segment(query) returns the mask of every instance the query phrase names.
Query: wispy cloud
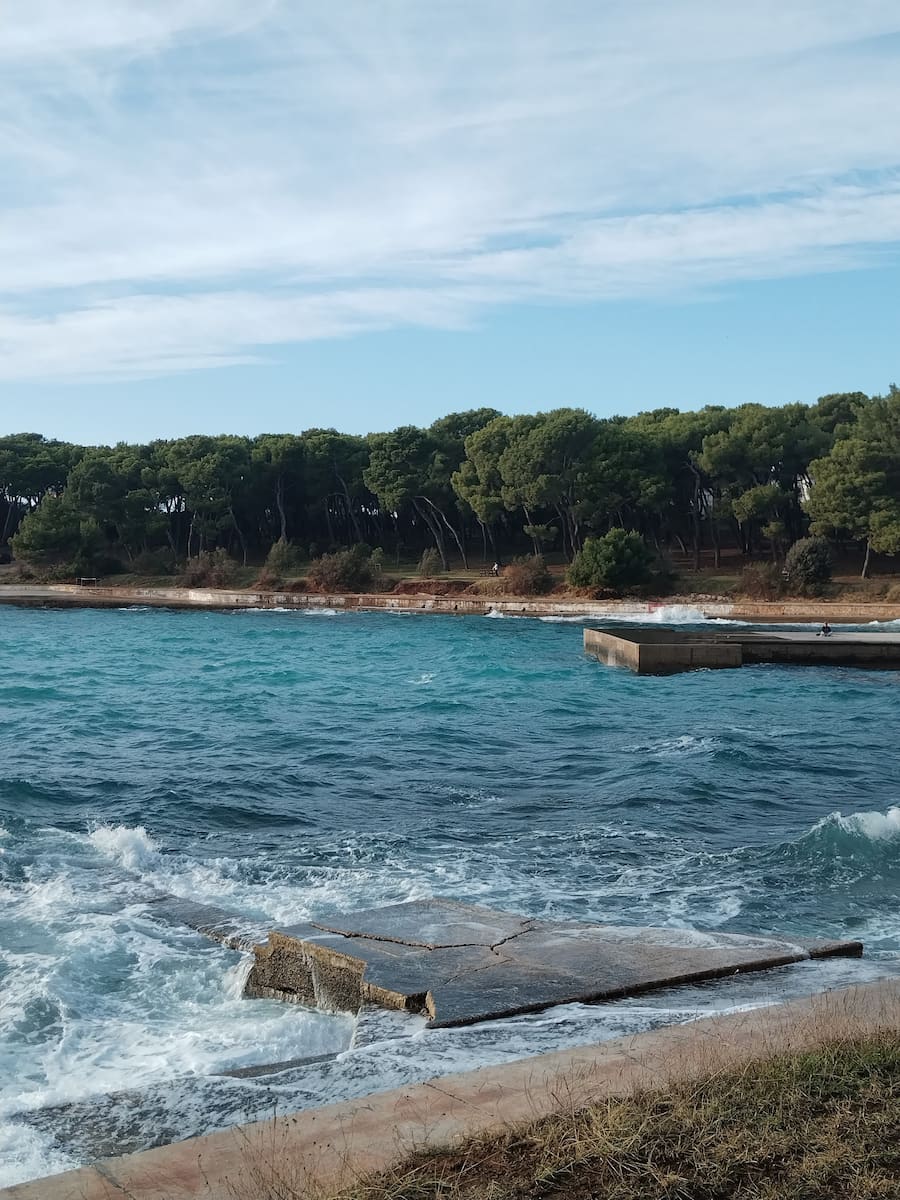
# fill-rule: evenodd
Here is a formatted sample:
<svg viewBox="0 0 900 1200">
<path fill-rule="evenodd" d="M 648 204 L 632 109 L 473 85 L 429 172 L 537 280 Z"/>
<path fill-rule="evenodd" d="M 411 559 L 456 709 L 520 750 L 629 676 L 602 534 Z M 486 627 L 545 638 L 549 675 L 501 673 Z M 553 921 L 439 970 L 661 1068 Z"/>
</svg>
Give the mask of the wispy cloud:
<svg viewBox="0 0 900 1200">
<path fill-rule="evenodd" d="M 742 9 L 710 0 L 624 0 L 503 3 L 499 0 L 382 6 L 356 0 L 333 6 L 229 0 L 83 0 L 34 0 L 0 29 L 0 379 L 134 377 L 251 361 L 281 344 L 407 325 L 458 327 L 497 304 L 692 293 L 746 279 L 859 267 L 900 244 L 900 122 L 900 10 L 893 1 L 765 0 Z"/>
</svg>

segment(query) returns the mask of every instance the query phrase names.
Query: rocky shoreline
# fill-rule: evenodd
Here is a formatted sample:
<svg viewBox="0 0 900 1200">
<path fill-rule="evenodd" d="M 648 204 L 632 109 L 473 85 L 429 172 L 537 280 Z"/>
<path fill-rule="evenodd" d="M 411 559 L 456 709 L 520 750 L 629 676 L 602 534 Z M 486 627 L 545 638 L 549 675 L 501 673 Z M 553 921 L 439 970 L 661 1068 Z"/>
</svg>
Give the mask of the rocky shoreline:
<svg viewBox="0 0 900 1200">
<path fill-rule="evenodd" d="M 758 623 L 789 622 L 823 622 L 856 624 L 900 620 L 900 604 L 807 599 L 773 601 L 723 600 L 719 597 L 683 595 L 646 600 L 629 599 L 596 601 L 577 598 L 525 598 L 504 596 L 436 595 L 426 592 L 402 595 L 365 593 L 331 594 L 229 589 L 90 586 L 71 584 L 30 585 L 11 584 L 0 587 L 0 604 L 40 607 L 155 607 L 189 609 L 272 609 L 301 610 L 320 609 L 425 612 L 483 616 L 492 613 L 515 616 L 574 617 L 659 621 L 712 620 L 738 620 Z"/>
</svg>

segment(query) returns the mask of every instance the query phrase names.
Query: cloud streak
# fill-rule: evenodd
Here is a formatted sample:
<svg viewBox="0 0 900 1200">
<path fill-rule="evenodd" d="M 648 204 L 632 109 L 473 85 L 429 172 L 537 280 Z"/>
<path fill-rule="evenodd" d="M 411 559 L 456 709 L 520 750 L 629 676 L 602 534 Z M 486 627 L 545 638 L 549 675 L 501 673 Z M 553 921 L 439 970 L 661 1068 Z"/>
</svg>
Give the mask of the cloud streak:
<svg viewBox="0 0 900 1200">
<path fill-rule="evenodd" d="M 705 0 L 667 3 L 563 2 L 550 14 L 544 4 L 454 3 L 438 6 L 300 6 L 277 0 L 253 8 L 227 0 L 146 4 L 90 0 L 75 20 L 70 4 L 40 0 L 0 40 L 0 380 L 133 378 L 258 360 L 292 343 L 406 326 L 459 328 L 500 304 L 578 302 L 699 293 L 742 280 L 863 267 L 900 246 L 900 124 L 886 118 L 900 102 L 900 17 L 894 4 L 762 0 L 745 13 Z"/>
</svg>

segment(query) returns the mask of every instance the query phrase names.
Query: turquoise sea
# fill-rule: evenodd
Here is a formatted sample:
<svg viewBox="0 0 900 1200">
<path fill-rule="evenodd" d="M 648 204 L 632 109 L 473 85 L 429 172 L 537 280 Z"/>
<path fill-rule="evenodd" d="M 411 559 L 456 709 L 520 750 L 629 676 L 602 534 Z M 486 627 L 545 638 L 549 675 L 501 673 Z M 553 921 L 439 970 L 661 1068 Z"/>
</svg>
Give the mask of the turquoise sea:
<svg viewBox="0 0 900 1200">
<path fill-rule="evenodd" d="M 335 612 L 64 611 L 0 607 L 0 1186 L 71 1165 L 113 1148 L 136 1148 L 281 1109 L 316 1104 L 445 1072 L 677 1020 L 900 970 L 900 673 L 767 666 L 651 679 L 605 668 L 582 654 L 582 621 Z M 148 900 L 161 891 L 197 899 L 272 925 L 424 896 L 449 896 L 536 915 L 697 929 L 859 937 L 868 949 L 862 962 L 826 961 L 610 1005 L 573 1005 L 524 1018 L 453 1031 L 425 1031 L 416 1017 L 355 1032 L 353 1020 L 240 997 L 247 958 L 156 919 Z M 319 1061 L 266 1075 L 225 1074 L 239 1068 L 315 1056 Z M 671 620 L 694 621 L 690 610 L 664 614 Z"/>
</svg>

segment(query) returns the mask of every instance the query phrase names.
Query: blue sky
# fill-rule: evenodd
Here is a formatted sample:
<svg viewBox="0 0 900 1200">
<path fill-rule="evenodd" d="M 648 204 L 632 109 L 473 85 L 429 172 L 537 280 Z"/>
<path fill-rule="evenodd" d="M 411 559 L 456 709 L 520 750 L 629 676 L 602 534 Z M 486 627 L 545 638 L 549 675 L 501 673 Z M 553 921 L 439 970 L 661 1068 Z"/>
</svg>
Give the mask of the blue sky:
<svg viewBox="0 0 900 1200">
<path fill-rule="evenodd" d="M 330 425 L 355 432 L 429 421 L 451 409 L 491 404 L 509 413 L 576 403 L 604 415 L 657 406 L 809 400 L 828 390 L 882 390 L 897 377 L 900 336 L 900 8 L 894 0 L 759 0 L 751 6 L 712 0 L 426 0 L 315 2 L 278 0 L 30 0 L 0 27 L 0 433 L 26 429 L 84 441 L 132 440 L 202 431 L 252 433 Z"/>
</svg>

